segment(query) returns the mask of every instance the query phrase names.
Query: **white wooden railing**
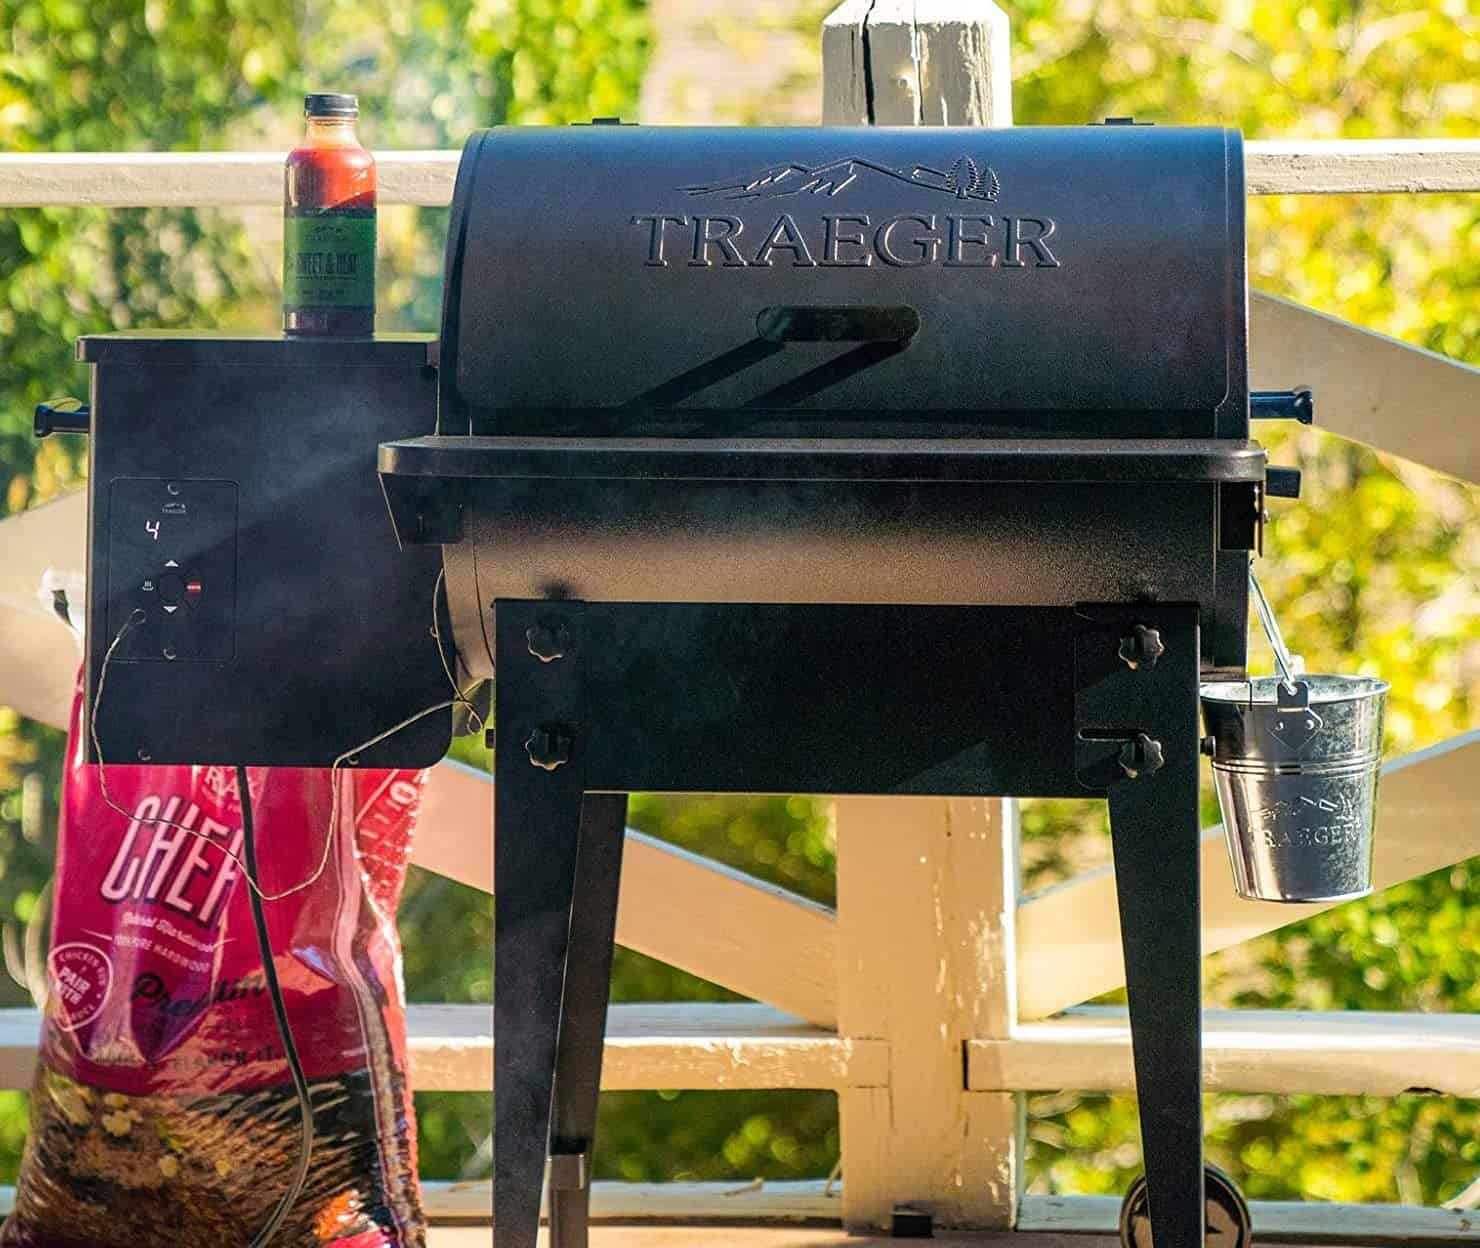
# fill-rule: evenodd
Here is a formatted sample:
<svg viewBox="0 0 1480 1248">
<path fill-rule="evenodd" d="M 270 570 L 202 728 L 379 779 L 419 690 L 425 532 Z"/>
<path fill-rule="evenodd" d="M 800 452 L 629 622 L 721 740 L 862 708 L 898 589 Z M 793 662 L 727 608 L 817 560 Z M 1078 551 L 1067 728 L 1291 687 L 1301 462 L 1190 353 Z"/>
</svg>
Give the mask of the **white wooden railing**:
<svg viewBox="0 0 1480 1248">
<path fill-rule="evenodd" d="M 1022 1093 L 1038 1089 L 1131 1090 L 1133 1082 L 1125 1012 L 1073 1007 L 1124 982 L 1113 880 L 1106 869 L 1033 897 L 1018 895 L 1016 810 L 1006 801 L 855 797 L 839 801 L 837 912 L 630 831 L 617 931 L 620 943 L 751 997 L 762 1004 L 615 1006 L 602 1085 L 609 1089 L 826 1088 L 840 1094 L 843 1182 L 768 1184 L 738 1193 L 728 1184 L 597 1185 L 593 1205 L 598 1218 L 822 1218 L 878 1226 L 897 1202 L 926 1203 L 947 1224 L 1105 1231 L 1114 1227 L 1115 1199 L 1022 1196 Z M 1480 480 L 1480 371 L 1271 296 L 1255 294 L 1250 312 L 1253 384 L 1275 389 L 1296 378 L 1317 390 L 1323 427 L 1471 483 Z M 1011 124 L 1005 17 L 986 0 L 919 5 L 908 0 L 847 0 L 824 23 L 824 119 L 833 124 Z M 1397 1095 L 1415 1084 L 1455 1096 L 1480 1096 L 1480 1016 L 1222 1011 L 1207 1016 L 1206 1073 L 1210 1090 Z M 77 154 L 0 156 L 0 205 L 213 206 L 275 204 L 280 197 L 280 153 Z M 0 523 L 0 701 L 42 722 L 64 725 L 77 658 L 74 642 L 34 597 L 44 568 L 83 568 L 84 505 L 76 495 Z M 1470 778 L 1480 770 L 1480 731 L 1389 765 L 1377 837 L 1376 885 L 1383 888 L 1480 853 L 1480 828 Z M 1250 194 L 1480 191 L 1480 143 L 1438 141 L 1249 143 Z M 450 761 L 435 768 L 414 856 L 418 865 L 488 891 L 492 887 L 491 778 Z M 1255 1203 L 1261 1237 L 1480 1240 L 1480 1229 L 1444 1209 Z M 483 1091 L 492 1086 L 491 1012 L 487 1006 L 414 1006 L 410 1014 L 412 1083 L 420 1090 Z M 1205 947 L 1210 953 L 1306 917 L 1312 912 L 1237 900 L 1217 828 L 1204 842 Z M 377 152 L 382 203 L 441 205 L 450 201 L 457 152 Z M 32 1011 L 0 1012 L 0 1087 L 25 1087 L 30 1077 L 39 1020 Z M 489 1207 L 487 1184 L 429 1184 L 428 1208 L 442 1218 L 483 1219 Z"/>
</svg>

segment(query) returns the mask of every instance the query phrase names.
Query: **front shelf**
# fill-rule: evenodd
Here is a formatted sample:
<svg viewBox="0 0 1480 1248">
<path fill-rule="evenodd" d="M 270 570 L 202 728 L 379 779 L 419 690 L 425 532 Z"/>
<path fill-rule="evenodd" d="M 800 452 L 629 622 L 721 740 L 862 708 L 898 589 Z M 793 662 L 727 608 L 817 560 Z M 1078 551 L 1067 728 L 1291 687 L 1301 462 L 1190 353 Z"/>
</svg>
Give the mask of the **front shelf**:
<svg viewBox="0 0 1480 1248">
<path fill-rule="evenodd" d="M 383 476 L 445 480 L 543 478 L 653 480 L 1039 482 L 1070 483 L 1123 482 L 1262 482 L 1266 471 L 1266 452 L 1256 441 L 1223 439 L 744 439 L 578 437 L 432 436 L 381 444 L 378 468 Z"/>
</svg>

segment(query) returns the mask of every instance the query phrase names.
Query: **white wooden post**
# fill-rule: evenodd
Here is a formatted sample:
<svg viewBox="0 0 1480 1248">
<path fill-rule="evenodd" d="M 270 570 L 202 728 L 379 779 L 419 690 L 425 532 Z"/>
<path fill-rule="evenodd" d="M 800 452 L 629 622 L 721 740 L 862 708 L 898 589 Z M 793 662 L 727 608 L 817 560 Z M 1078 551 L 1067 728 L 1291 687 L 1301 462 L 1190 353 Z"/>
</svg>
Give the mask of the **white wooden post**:
<svg viewBox="0 0 1480 1248">
<path fill-rule="evenodd" d="M 843 1043 L 887 1039 L 891 1056 L 888 1087 L 840 1090 L 844 1221 L 854 1229 L 886 1225 L 895 1205 L 925 1208 L 943 1225 L 1011 1228 L 1021 1189 L 1022 1097 L 1011 1092 L 969 1092 L 964 1057 L 969 1040 L 1011 1035 L 1015 996 L 1016 827 L 1011 805 L 998 799 L 853 798 L 838 801 L 838 864 L 839 1020 Z"/>
<path fill-rule="evenodd" d="M 847 798 L 837 802 L 839 1030 L 843 1039 L 887 1039 L 891 1055 L 890 1086 L 840 1091 L 844 1220 L 852 1230 L 886 1225 L 898 1204 L 926 1208 L 941 1225 L 1007 1229 L 1016 1221 L 1022 1182 L 1023 1098 L 1011 1092 L 969 1092 L 965 1075 L 964 1048 L 971 1039 L 1009 1038 L 1015 1021 L 1015 916 L 1018 894 L 1016 811 L 1010 802 L 983 799 Z M 823 121 L 834 125 L 1011 125 L 1008 25 L 1005 14 L 988 0 L 846 0 L 823 23 Z"/>
<path fill-rule="evenodd" d="M 846 0 L 822 22 L 823 123 L 830 125 L 939 125 L 1008 126 L 1012 122 L 1009 29 L 1007 15 L 990 0 Z"/>
</svg>

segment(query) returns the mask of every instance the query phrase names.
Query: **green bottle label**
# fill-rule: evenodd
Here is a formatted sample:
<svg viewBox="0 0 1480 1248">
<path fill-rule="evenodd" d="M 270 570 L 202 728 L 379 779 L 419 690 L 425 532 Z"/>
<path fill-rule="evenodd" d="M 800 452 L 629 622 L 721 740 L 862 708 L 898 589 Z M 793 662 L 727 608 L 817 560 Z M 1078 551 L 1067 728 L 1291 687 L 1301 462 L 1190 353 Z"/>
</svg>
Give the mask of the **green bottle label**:
<svg viewBox="0 0 1480 1248">
<path fill-rule="evenodd" d="M 314 307 L 373 309 L 375 301 L 376 216 L 323 214 L 285 217 L 283 300 L 288 309 Z"/>
</svg>

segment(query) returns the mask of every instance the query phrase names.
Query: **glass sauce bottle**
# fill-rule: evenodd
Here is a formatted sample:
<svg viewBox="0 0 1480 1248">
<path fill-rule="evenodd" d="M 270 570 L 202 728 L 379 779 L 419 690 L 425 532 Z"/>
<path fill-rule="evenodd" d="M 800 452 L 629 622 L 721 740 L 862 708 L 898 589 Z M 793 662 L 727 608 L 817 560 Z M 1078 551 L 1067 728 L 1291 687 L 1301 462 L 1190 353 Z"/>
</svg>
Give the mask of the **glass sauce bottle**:
<svg viewBox="0 0 1480 1248">
<path fill-rule="evenodd" d="M 357 97 L 345 94 L 310 94 L 305 97 L 306 134 L 303 143 L 289 154 L 285 167 L 284 200 L 284 330 L 291 335 L 360 336 L 373 334 L 375 305 L 376 173 L 373 155 L 360 145 L 356 133 Z"/>
</svg>

